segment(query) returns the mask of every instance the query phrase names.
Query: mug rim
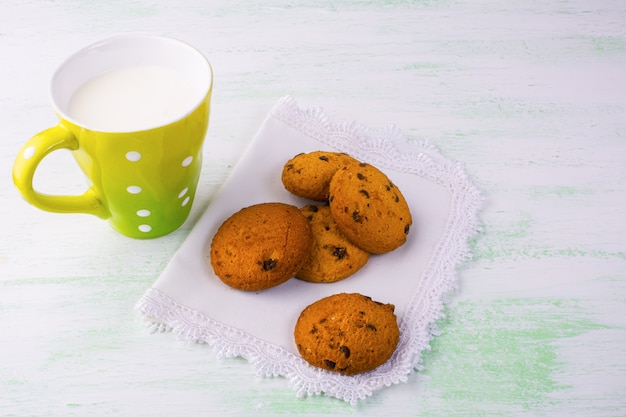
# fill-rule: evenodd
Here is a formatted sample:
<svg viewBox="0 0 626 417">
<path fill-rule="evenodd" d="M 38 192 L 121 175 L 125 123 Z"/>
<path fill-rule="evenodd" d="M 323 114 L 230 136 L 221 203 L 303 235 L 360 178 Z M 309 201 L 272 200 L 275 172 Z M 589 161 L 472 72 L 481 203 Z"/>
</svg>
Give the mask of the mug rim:
<svg viewBox="0 0 626 417">
<path fill-rule="evenodd" d="M 92 131 L 106 133 L 128 133 L 155 130 L 173 124 L 187 117 L 202 105 L 210 94 L 213 86 L 213 70 L 210 61 L 200 50 L 188 43 L 177 38 L 161 35 L 157 35 L 133 33 L 126 33 L 111 36 L 92 43 L 78 50 L 63 60 L 54 72 L 49 85 L 49 97 L 54 111 L 61 119 L 80 127 Z M 125 40 L 138 41 L 159 42 L 169 44 L 186 50 L 197 56 L 205 67 L 207 77 L 203 85 L 198 87 L 202 92 L 188 110 L 169 120 L 145 128 L 122 130 L 95 128 L 86 123 L 69 116 L 59 103 L 56 90 L 58 80 L 60 75 L 74 62 L 81 57 L 95 53 L 98 49 L 110 44 L 119 43 Z M 95 74 L 79 84 L 78 88 L 88 81 L 99 76 Z M 125 65 L 115 69 L 130 67 L 130 65 Z M 104 70 L 100 75 L 109 72 Z"/>
</svg>

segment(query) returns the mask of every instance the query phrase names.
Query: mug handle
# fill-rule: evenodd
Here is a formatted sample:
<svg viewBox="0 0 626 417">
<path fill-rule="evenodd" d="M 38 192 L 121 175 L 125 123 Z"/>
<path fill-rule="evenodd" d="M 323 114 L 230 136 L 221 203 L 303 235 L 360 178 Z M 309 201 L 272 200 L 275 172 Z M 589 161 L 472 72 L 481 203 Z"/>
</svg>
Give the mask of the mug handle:
<svg viewBox="0 0 626 417">
<path fill-rule="evenodd" d="M 83 213 L 95 215 L 103 219 L 110 217 L 108 211 L 94 187 L 89 188 L 84 194 L 75 196 L 60 196 L 44 194 L 33 189 L 33 178 L 38 165 L 47 155 L 56 150 L 65 148 L 71 150 L 78 150 L 78 142 L 75 136 L 62 124 L 56 126 L 43 131 L 29 139 L 17 155 L 13 168 L 13 181 L 25 200 L 34 206 L 46 211 L 61 213 Z"/>
</svg>

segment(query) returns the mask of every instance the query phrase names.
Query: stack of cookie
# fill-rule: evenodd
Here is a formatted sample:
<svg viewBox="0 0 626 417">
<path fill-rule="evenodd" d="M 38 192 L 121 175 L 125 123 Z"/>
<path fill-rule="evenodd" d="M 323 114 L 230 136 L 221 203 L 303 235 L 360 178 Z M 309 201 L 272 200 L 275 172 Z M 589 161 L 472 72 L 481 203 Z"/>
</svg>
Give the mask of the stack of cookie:
<svg viewBox="0 0 626 417">
<path fill-rule="evenodd" d="M 244 208 L 227 219 L 214 235 L 210 250 L 210 262 L 215 273 L 227 286 L 246 291 L 259 291 L 276 286 L 294 277 L 313 283 L 333 283 L 351 276 L 365 265 L 373 254 L 382 254 L 392 251 L 405 243 L 413 219 L 403 194 L 383 172 L 344 153 L 316 151 L 296 155 L 284 165 L 281 177 L 285 189 L 297 196 L 314 201 L 300 208 L 280 202 L 261 203 Z M 303 310 L 294 333 L 298 349 L 304 359 L 314 366 L 348 375 L 369 371 L 385 362 L 393 353 L 399 337 L 393 305 L 378 303 L 363 295 L 342 293 L 320 300 Z"/>
<path fill-rule="evenodd" d="M 371 165 L 363 163 L 344 153 L 316 151 L 297 155 L 285 164 L 282 174 L 282 182 L 287 190 L 297 196 L 317 201 L 319 205 L 310 205 L 303 208 L 312 224 L 314 235 L 314 244 L 311 258 L 297 277 L 312 282 L 333 282 L 348 277 L 366 264 L 370 254 L 381 254 L 392 251 L 405 243 L 413 220 L 404 196 L 382 171 Z"/>
</svg>

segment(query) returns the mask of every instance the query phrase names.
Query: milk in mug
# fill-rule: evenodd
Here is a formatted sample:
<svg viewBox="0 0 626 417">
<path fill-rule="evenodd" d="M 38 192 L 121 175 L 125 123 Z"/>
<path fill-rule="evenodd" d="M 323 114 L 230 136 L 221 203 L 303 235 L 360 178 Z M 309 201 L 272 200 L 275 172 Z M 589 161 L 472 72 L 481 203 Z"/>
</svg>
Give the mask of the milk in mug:
<svg viewBox="0 0 626 417">
<path fill-rule="evenodd" d="M 93 78 L 78 88 L 70 100 L 67 109 L 68 116 L 91 130 L 114 132 L 125 132 L 149 129 L 167 124 L 181 118 L 197 105 L 198 96 L 193 87 L 180 73 L 170 68 L 155 66 L 135 66 L 115 70 Z"/>
</svg>

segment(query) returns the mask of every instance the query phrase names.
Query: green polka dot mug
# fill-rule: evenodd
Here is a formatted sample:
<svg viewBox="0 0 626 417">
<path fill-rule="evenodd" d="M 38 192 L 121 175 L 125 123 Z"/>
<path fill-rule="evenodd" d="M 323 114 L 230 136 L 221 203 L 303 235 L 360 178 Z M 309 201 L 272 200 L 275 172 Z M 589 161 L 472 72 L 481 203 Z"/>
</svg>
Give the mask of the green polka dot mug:
<svg viewBox="0 0 626 417">
<path fill-rule="evenodd" d="M 35 135 L 24 145 L 16 158 L 13 169 L 13 180 L 26 201 L 43 210 L 62 213 L 88 213 L 109 221 L 114 229 L 125 235 L 136 238 L 153 238 L 170 233 L 183 224 L 190 212 L 201 170 L 203 141 L 207 131 L 213 78 L 210 63 L 198 50 L 183 42 L 166 37 L 139 35 L 120 35 L 97 43 L 80 50 L 61 65 L 52 78 L 50 95 L 54 111 L 60 120 L 59 124 Z M 33 177 L 40 162 L 50 153 L 59 149 L 69 149 L 88 180 L 88 189 L 84 194 L 72 196 L 48 195 L 33 189 Z"/>
</svg>

